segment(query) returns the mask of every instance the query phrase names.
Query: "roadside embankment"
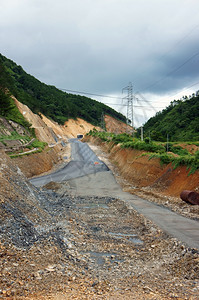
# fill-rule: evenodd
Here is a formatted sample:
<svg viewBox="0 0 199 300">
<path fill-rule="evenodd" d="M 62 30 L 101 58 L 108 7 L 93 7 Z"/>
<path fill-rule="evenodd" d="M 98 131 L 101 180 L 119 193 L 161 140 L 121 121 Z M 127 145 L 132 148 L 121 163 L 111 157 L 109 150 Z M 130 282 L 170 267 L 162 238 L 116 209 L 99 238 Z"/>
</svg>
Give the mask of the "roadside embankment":
<svg viewBox="0 0 199 300">
<path fill-rule="evenodd" d="M 190 218 L 198 218 L 199 212 L 199 206 L 189 205 L 180 199 L 180 194 L 182 190 L 199 190 L 199 171 L 196 171 L 194 174 L 188 175 L 189 171 L 185 166 L 181 166 L 174 169 L 172 164 L 166 165 L 161 165 L 159 158 L 153 158 L 149 160 L 149 156 L 142 155 L 147 152 L 131 149 L 122 149 L 119 145 L 115 145 L 112 143 L 103 142 L 100 138 L 96 137 L 86 136 L 83 140 L 99 147 L 104 154 L 106 160 L 107 158 L 113 165 L 112 170 L 118 182 L 122 186 L 124 191 L 137 195 L 148 200 L 170 208 L 172 210 Z"/>
<path fill-rule="evenodd" d="M 19 157 L 13 159 L 14 162 L 20 169 L 27 178 L 32 178 L 30 177 L 36 176 L 49 171 L 56 165 L 62 161 L 60 154 L 62 148 L 61 144 L 57 144 L 56 146 L 52 148 L 48 148 L 44 149 L 41 153 L 36 153 L 28 155 L 19 156 Z"/>
<path fill-rule="evenodd" d="M 103 142 L 98 138 L 90 137 L 86 136 L 84 140 L 86 141 L 90 141 L 95 144 L 101 146 L 103 150 L 109 154 L 109 158 L 118 168 L 122 176 L 130 182 L 135 186 L 140 187 L 145 187 L 149 186 L 165 194 L 172 196 L 179 196 L 181 191 L 184 189 L 191 190 L 193 189 L 198 190 L 199 188 L 199 171 L 196 171 L 194 174 L 188 175 L 189 171 L 185 166 L 181 166 L 174 169 L 171 163 L 167 165 L 160 165 L 160 158 L 155 158 L 149 159 L 149 155 L 142 155 L 147 152 L 134 149 L 122 149 L 119 145 L 115 145 L 112 143 L 107 143 Z"/>
</svg>

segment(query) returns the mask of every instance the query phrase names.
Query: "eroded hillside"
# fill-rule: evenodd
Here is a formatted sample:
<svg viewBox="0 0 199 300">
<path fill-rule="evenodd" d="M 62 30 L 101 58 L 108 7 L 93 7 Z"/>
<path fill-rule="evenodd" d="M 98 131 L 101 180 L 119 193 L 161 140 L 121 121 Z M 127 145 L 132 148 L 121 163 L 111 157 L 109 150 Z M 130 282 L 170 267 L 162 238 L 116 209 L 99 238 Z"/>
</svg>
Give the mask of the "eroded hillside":
<svg viewBox="0 0 199 300">
<path fill-rule="evenodd" d="M 37 115 L 39 114 L 34 114 L 27 106 L 21 103 L 15 98 L 15 102 L 19 110 L 23 115 L 32 125 L 32 126 L 35 130 L 36 135 L 39 139 L 48 143 L 48 144 L 55 143 L 57 140 L 62 139 L 67 142 L 68 138 L 73 138 L 77 137 L 77 134 L 82 134 L 84 135 L 91 130 L 95 128 L 99 130 L 101 128 L 97 127 L 96 127 L 82 119 L 78 118 L 76 120 L 72 119 L 66 121 L 64 125 L 61 125 L 56 122 L 52 120 L 51 120 L 44 115 L 43 114 Z"/>
<path fill-rule="evenodd" d="M 125 133 L 127 132 L 132 133 L 132 128 L 131 126 L 127 126 L 126 123 L 125 123 L 114 118 L 109 115 L 105 115 L 105 123 L 106 129 L 108 132 L 112 132 L 116 134 Z"/>
</svg>

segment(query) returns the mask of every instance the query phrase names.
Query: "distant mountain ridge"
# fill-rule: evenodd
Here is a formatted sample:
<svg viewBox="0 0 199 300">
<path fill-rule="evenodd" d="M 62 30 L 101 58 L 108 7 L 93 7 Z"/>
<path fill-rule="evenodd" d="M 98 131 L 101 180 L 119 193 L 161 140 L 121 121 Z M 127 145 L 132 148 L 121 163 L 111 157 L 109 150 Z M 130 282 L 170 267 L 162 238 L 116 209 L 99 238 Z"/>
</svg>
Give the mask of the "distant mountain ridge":
<svg viewBox="0 0 199 300">
<path fill-rule="evenodd" d="M 156 113 L 156 115 L 148 120 L 145 124 L 143 128 L 144 128 L 145 136 L 150 136 L 151 139 L 156 140 L 162 141 L 166 141 L 168 135 L 169 141 L 199 141 L 199 91 L 188 98 L 187 95 L 180 100 L 175 100 L 171 102 L 169 106 L 160 112 Z"/>
<path fill-rule="evenodd" d="M 35 113 L 41 113 L 52 119 L 60 124 L 64 124 L 64 122 L 71 118 L 75 119 L 79 117 L 96 126 L 99 126 L 101 121 L 101 116 L 107 114 L 123 122 L 126 122 L 126 117 L 107 106 L 97 101 L 84 96 L 69 94 L 62 91 L 53 86 L 46 85 L 24 71 L 23 68 L 11 60 L 0 54 L 0 87 L 6 88 L 21 102 L 26 105 Z"/>
</svg>

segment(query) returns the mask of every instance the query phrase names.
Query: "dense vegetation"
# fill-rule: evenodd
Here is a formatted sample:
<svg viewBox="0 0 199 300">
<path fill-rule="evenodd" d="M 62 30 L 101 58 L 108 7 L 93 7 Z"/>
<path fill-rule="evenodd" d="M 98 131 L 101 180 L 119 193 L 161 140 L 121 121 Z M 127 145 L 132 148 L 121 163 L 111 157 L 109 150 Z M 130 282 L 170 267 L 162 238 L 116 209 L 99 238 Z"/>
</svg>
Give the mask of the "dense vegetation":
<svg viewBox="0 0 199 300">
<path fill-rule="evenodd" d="M 20 124 L 25 127 L 28 131 L 31 131 L 33 135 L 34 134 L 32 130 L 30 129 L 31 123 L 30 125 L 19 111 L 16 106 L 13 99 L 12 100 L 11 95 L 8 89 L 7 90 L 8 85 L 12 85 L 13 81 L 12 80 L 7 73 L 5 67 L 1 65 L 0 66 L 0 116 L 4 117 L 5 118 L 16 122 Z"/>
<path fill-rule="evenodd" d="M 31 127 L 31 125 L 24 117 L 19 111 L 15 104 L 13 99 L 12 99 L 10 91 L 7 86 L 11 86 L 14 84 L 12 79 L 6 71 L 6 68 L 2 65 L 0 63 L 0 117 L 4 118 L 8 120 L 11 120 L 21 125 L 25 128 L 26 135 L 21 135 L 14 130 L 12 131 L 10 135 L 6 135 L 0 134 L 0 141 L 6 148 L 7 144 L 7 140 L 19 140 L 23 143 L 21 144 L 24 145 L 30 142 L 31 143 L 27 146 L 23 146 L 26 148 L 31 149 L 29 150 L 36 148 L 35 152 L 41 152 L 44 148 L 46 145 L 46 143 L 38 141 L 35 137 L 35 135 L 34 131 Z M 16 154 L 9 153 L 11 157 L 15 157 L 19 155 L 20 153 L 18 154 L 14 153 Z M 19 150 L 16 152 L 23 152 L 23 150 Z M 32 143 L 31 141 L 34 136 L 34 140 Z M 2 124 L 1 122 L 1 127 L 4 128 Z"/>
<path fill-rule="evenodd" d="M 87 97 L 65 93 L 53 86 L 46 85 L 24 71 L 21 66 L 16 65 L 15 63 L 0 54 L 0 85 L 5 87 L 21 102 L 27 105 L 33 112 L 38 113 L 40 112 L 61 124 L 70 118 L 75 118 L 79 117 L 95 125 L 99 125 L 100 123 L 102 113 L 110 115 L 115 118 L 125 122 L 126 118 L 121 114 L 117 112 L 113 109 L 101 103 Z"/>
<path fill-rule="evenodd" d="M 143 141 L 142 141 L 127 134 L 119 134 L 117 135 L 112 133 L 104 132 L 98 132 L 97 130 L 93 130 L 87 134 L 91 136 L 98 137 L 103 141 L 107 142 L 111 142 L 114 144 L 120 144 L 121 148 L 128 148 L 140 150 L 144 151 L 143 155 L 148 155 L 149 159 L 155 157 L 159 158 L 162 164 L 167 164 L 172 163 L 174 168 L 178 167 L 179 165 L 183 165 L 187 166 L 187 169 L 190 169 L 189 174 L 193 173 L 199 169 L 199 151 L 194 152 L 196 153 L 191 153 L 186 149 L 176 143 L 168 143 L 151 141 L 147 138 Z M 194 145 L 199 146 L 199 142 L 193 142 Z"/>
<path fill-rule="evenodd" d="M 196 95 L 194 94 L 188 98 L 186 95 L 183 99 L 179 100 L 175 100 L 165 109 L 158 113 L 153 117 L 149 119 L 144 126 L 144 130 L 145 134 L 149 136 L 149 132 L 151 140 L 162 141 L 166 141 L 168 135 L 170 141 L 199 141 L 199 92 L 197 92 Z"/>
</svg>

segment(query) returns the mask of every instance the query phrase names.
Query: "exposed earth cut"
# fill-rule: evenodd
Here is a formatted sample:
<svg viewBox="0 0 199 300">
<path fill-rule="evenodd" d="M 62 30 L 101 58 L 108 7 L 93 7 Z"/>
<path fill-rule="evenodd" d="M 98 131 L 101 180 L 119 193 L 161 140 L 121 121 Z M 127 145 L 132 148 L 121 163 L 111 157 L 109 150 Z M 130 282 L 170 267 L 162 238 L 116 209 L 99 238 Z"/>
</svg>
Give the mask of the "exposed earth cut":
<svg viewBox="0 0 199 300">
<path fill-rule="evenodd" d="M 71 119 L 67 121 L 64 125 L 60 125 L 54 121 L 51 120 L 46 117 L 42 114 L 38 115 L 33 113 L 28 107 L 20 102 L 15 98 L 14 99 L 16 104 L 19 110 L 30 123 L 31 123 L 33 128 L 35 128 L 36 134 L 38 138 L 39 139 L 50 144 L 51 143 L 55 143 L 55 136 L 57 140 L 58 139 L 61 139 L 59 138 L 66 140 L 69 138 L 77 137 L 77 134 L 82 134 L 84 135 L 91 130 L 95 129 L 100 129 L 99 127 L 95 127 L 91 124 L 79 118 L 76 120 Z"/>
<path fill-rule="evenodd" d="M 132 194 L 135 194 L 148 200 L 167 207 L 187 217 L 195 219 L 199 219 L 199 205 L 190 205 L 180 199 L 180 194 L 182 190 L 192 190 L 199 191 L 199 171 L 196 171 L 194 174 L 188 175 L 189 171 L 185 166 L 180 166 L 174 170 L 171 164 L 161 167 L 159 159 L 155 158 L 149 160 L 147 156 L 142 156 L 143 151 L 131 149 L 123 149 L 118 145 L 109 144 L 102 142 L 99 138 L 85 137 L 85 141 L 90 142 L 90 145 L 97 155 L 100 155 L 102 159 L 106 161 L 110 160 L 112 163 L 110 166 L 118 182 L 123 188 L 123 190 Z"/>
</svg>

